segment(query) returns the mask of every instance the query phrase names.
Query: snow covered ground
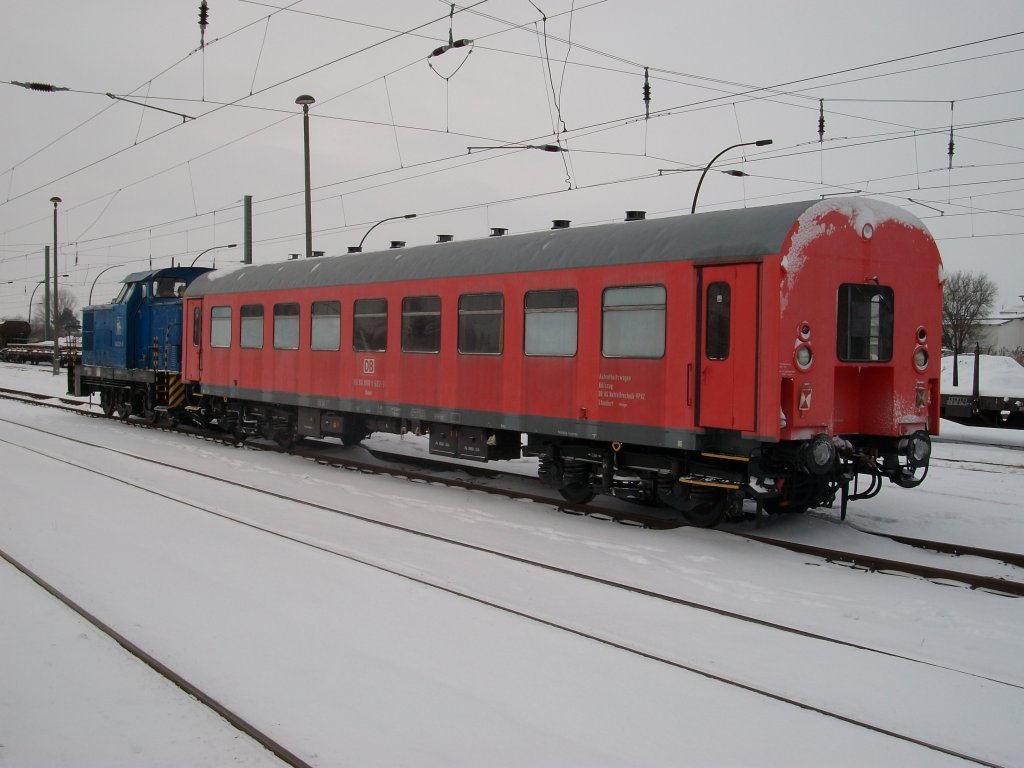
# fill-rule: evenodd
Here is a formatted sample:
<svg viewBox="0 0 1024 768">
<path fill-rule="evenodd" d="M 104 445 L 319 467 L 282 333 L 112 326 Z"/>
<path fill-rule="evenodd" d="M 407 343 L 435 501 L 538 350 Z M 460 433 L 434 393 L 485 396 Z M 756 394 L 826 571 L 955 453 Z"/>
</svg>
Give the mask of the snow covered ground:
<svg viewBox="0 0 1024 768">
<path fill-rule="evenodd" d="M 154 655 L 314 765 L 863 765 L 953 765 L 959 759 L 721 681 L 727 680 L 1000 765 L 1016 765 L 1024 751 L 1024 601 L 906 577 L 850 570 L 717 531 L 636 529 L 488 495 L 326 468 L 290 457 L 249 451 L 10 402 L 0 402 L 0 547 Z M 8 618 L 0 628 L 0 765 L 275 765 L 276 760 L 111 644 L 6 564 L 0 564 L 0 590 Z M 824 543 L 861 542 L 861 527 L 1024 553 L 1024 452 L 989 445 L 1024 444 L 1017 433 L 942 424 L 956 442 L 937 443 L 932 471 L 921 489 L 886 487 L 877 499 L 853 504 L 846 524 L 829 511 L 772 521 L 770 528 Z M 838 640 L 836 644 L 618 590 L 476 551 L 473 546 L 495 549 Z M 40 368 L 0 365 L 0 387 L 62 393 L 65 381 Z M 395 525 L 466 543 L 469 547 L 411 535 Z M 190 467 L 209 476 L 186 475 L 168 465 Z"/>
</svg>

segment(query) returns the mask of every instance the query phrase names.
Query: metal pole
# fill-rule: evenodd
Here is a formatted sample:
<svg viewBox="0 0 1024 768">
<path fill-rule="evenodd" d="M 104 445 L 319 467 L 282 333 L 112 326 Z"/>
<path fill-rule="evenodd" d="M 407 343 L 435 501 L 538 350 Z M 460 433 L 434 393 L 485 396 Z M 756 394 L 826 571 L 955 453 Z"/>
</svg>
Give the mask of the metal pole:
<svg viewBox="0 0 1024 768">
<path fill-rule="evenodd" d="M 62 199 L 56 196 L 49 199 L 53 204 L 53 316 L 54 332 L 53 355 L 53 375 L 58 375 L 60 367 L 59 334 L 60 317 L 59 312 L 58 267 L 58 251 L 57 247 L 58 237 L 57 208 Z"/>
<path fill-rule="evenodd" d="M 93 290 L 99 278 L 103 274 L 107 271 L 111 269 L 124 266 L 123 264 L 114 264 L 116 265 L 111 265 L 105 268 L 98 273 L 90 289 L 88 301 L 88 305 L 92 305 L 92 300 Z"/>
<path fill-rule="evenodd" d="M 50 246 L 46 245 L 44 255 L 44 316 L 43 341 L 48 341 L 50 337 Z M 31 313 L 28 321 L 31 323 Z"/>
<path fill-rule="evenodd" d="M 308 95 L 301 95 L 296 100 L 296 104 L 300 104 L 303 110 L 304 154 L 305 186 L 305 232 L 306 258 L 312 258 L 311 198 L 310 161 L 309 116 L 309 105 L 315 103 L 315 99 Z"/>
<path fill-rule="evenodd" d="M 244 239 L 243 246 L 244 250 L 242 263 L 246 264 L 252 264 L 252 195 L 244 195 Z"/>
<path fill-rule="evenodd" d="M 40 285 L 46 285 L 48 290 L 48 279 L 44 281 L 37 281 L 30 298 L 28 311 L 28 315 L 30 326 L 32 321 L 31 316 L 32 307 L 34 300 L 34 296 Z M 48 250 L 49 246 L 47 246 L 47 272 L 48 270 Z M 47 313 L 48 315 L 48 308 Z"/>
<path fill-rule="evenodd" d="M 195 266 L 196 262 L 205 254 L 213 250 L 224 248 L 233 248 L 237 246 L 236 242 L 231 244 L 215 246 L 208 248 L 198 254 L 190 265 L 190 267 Z"/>
<path fill-rule="evenodd" d="M 703 181 L 708 171 L 717 159 L 727 152 L 738 147 L 753 146 L 764 146 L 772 144 L 774 140 L 768 139 L 735 144 L 727 147 L 713 157 L 704 169 L 698 182 L 694 195 L 691 208 L 691 214 L 695 213 L 698 195 Z"/>
<path fill-rule="evenodd" d="M 354 251 L 349 252 L 361 252 L 363 244 L 370 233 L 378 226 L 386 222 L 404 218 L 405 219 L 415 218 L 417 214 L 413 213 L 414 214 L 408 214 L 386 218 L 377 222 L 368 229 L 361 239 L 359 244 Z"/>
</svg>

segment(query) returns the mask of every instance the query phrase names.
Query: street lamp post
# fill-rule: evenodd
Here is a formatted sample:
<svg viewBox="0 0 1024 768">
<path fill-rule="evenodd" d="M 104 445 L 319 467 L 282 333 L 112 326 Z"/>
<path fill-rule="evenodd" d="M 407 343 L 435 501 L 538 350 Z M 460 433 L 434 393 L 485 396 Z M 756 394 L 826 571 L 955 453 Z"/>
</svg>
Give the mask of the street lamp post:
<svg viewBox="0 0 1024 768">
<path fill-rule="evenodd" d="M 389 221 L 401 219 L 408 219 L 415 218 L 418 214 L 413 213 L 397 216 L 389 217 L 377 222 L 368 229 L 361 239 L 358 246 L 349 249 L 349 253 L 357 253 L 362 251 L 362 247 L 368 235 L 379 225 Z"/>
<path fill-rule="evenodd" d="M 233 248 L 237 246 L 237 243 L 233 243 L 231 244 L 214 246 L 206 249 L 198 254 L 190 265 L 190 267 L 195 266 L 196 262 L 205 254 L 210 251 L 217 249 L 226 248 Z"/>
<path fill-rule="evenodd" d="M 53 206 L 53 321 L 54 327 L 52 371 L 53 375 L 58 375 L 60 366 L 59 337 L 59 328 L 60 324 L 59 311 L 58 280 L 58 255 L 57 251 L 58 233 L 57 212 L 58 204 L 62 201 L 60 197 L 55 196 L 49 199 Z"/>
<path fill-rule="evenodd" d="M 102 276 L 105 272 L 118 267 L 123 267 L 123 264 L 115 264 L 107 267 L 100 271 L 96 276 L 93 283 L 90 288 L 89 296 L 88 301 L 88 305 L 92 305 L 92 300 L 93 290 L 100 276 Z"/>
<path fill-rule="evenodd" d="M 727 147 L 713 157 L 704 169 L 699 180 L 695 191 L 691 208 L 691 214 L 695 213 L 698 195 L 703 181 L 708 171 L 717 159 L 730 150 L 741 147 L 750 146 L 755 146 L 759 147 L 772 144 L 774 140 L 768 139 L 764 139 L 751 142 L 739 143 Z"/>
<path fill-rule="evenodd" d="M 32 315 L 31 315 L 35 292 L 38 290 L 39 286 L 44 284 L 48 284 L 48 280 L 39 280 L 36 284 L 30 296 L 30 300 L 28 310 L 28 320 L 31 325 L 32 321 Z"/>
<path fill-rule="evenodd" d="M 311 95 L 299 95 L 295 103 L 301 105 L 303 110 L 304 158 L 305 182 L 305 232 L 306 258 L 312 258 L 311 198 L 310 165 L 309 113 L 309 106 L 316 101 Z"/>
<path fill-rule="evenodd" d="M 30 296 L 30 301 L 28 307 L 28 322 L 32 324 L 32 307 L 34 303 L 34 299 L 35 293 L 41 285 L 49 285 L 49 279 L 37 281 L 33 290 Z M 68 277 L 68 274 L 64 274 L 60 277 Z"/>
</svg>

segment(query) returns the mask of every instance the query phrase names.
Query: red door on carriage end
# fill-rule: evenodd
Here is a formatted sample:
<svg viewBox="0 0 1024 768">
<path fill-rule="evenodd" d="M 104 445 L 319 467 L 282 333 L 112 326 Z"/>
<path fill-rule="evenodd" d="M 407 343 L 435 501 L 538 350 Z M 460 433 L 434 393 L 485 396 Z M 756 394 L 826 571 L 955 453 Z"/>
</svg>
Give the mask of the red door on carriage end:
<svg viewBox="0 0 1024 768">
<path fill-rule="evenodd" d="M 756 264 L 699 267 L 697 313 L 699 362 L 696 392 L 696 420 L 699 427 L 751 431 L 755 430 L 757 395 L 757 358 L 759 302 L 758 290 L 760 265 Z"/>
<path fill-rule="evenodd" d="M 202 311 L 203 301 L 199 299 L 186 299 L 184 311 L 188 329 L 187 335 L 183 335 L 182 342 L 183 359 L 182 372 L 184 380 L 197 381 L 201 378 L 202 332 Z"/>
</svg>

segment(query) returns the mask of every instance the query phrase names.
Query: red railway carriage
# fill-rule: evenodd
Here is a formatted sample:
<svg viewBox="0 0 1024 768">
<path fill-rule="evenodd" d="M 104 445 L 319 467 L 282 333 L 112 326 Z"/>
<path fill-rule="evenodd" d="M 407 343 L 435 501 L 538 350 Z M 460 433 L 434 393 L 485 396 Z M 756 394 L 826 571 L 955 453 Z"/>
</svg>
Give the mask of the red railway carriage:
<svg viewBox="0 0 1024 768">
<path fill-rule="evenodd" d="M 374 431 L 418 430 L 429 435 L 432 453 L 483 460 L 537 455 L 540 477 L 577 502 L 602 492 L 670 505 L 696 524 L 713 525 L 751 499 L 760 507 L 797 509 L 876 494 L 884 477 L 908 488 L 923 480 L 938 422 L 938 353 L 941 337 L 941 263 L 935 243 L 919 221 L 897 207 L 858 198 L 782 205 L 502 237 L 250 267 L 198 277 L 185 296 L 183 379 L 190 385 L 190 411 L 205 423 L 289 443 L 297 436 L 337 436 L 354 443 Z"/>
</svg>

